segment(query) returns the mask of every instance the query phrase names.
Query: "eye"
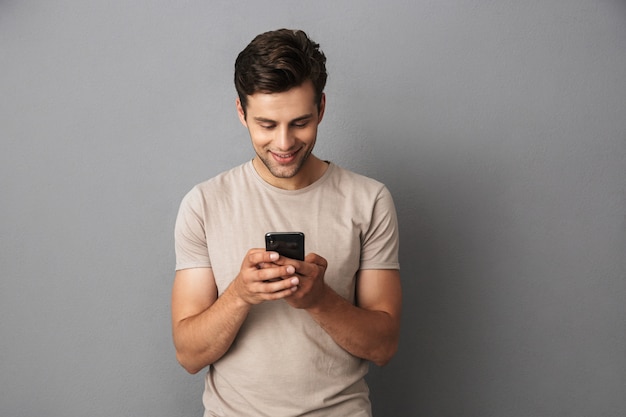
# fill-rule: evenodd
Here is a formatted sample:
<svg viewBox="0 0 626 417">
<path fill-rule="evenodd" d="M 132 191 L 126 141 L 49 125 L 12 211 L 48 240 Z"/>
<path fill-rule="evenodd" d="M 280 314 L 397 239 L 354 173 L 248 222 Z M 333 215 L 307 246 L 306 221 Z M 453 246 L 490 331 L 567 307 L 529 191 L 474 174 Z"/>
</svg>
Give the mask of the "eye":
<svg viewBox="0 0 626 417">
<path fill-rule="evenodd" d="M 310 122 L 306 121 L 301 121 L 303 122 L 297 122 L 293 124 L 294 127 L 299 128 L 305 128 L 308 124 Z"/>
</svg>

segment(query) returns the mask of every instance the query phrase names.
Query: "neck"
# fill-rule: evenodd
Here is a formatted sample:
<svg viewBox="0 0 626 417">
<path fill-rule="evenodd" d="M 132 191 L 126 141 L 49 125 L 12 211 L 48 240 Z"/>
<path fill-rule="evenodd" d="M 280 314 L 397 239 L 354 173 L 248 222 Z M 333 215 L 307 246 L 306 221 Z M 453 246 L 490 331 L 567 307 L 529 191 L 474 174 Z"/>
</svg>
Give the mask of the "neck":
<svg viewBox="0 0 626 417">
<path fill-rule="evenodd" d="M 288 178 L 283 178 L 275 177 L 257 156 L 252 160 L 253 166 L 261 178 L 271 185 L 286 190 L 295 190 L 307 187 L 312 184 L 324 175 L 329 164 L 323 161 L 311 154 L 295 176 Z"/>
</svg>

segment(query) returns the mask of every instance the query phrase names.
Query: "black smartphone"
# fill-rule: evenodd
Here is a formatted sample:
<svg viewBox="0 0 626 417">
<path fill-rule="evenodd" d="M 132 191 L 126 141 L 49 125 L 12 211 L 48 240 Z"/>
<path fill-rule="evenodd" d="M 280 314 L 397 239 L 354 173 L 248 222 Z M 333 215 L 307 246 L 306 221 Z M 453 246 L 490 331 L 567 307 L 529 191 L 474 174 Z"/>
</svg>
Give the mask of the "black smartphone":
<svg viewBox="0 0 626 417">
<path fill-rule="evenodd" d="M 304 261 L 304 234 L 301 232 L 270 232 L 265 235 L 266 250 L 278 252 L 281 255 L 293 259 Z"/>
</svg>

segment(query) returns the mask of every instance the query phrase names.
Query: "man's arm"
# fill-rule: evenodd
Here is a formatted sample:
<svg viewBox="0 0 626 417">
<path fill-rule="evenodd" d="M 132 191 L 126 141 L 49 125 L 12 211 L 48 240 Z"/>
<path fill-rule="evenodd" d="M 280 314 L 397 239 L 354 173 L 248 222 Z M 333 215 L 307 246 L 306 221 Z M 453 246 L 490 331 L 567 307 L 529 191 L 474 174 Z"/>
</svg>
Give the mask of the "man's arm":
<svg viewBox="0 0 626 417">
<path fill-rule="evenodd" d="M 300 288 L 286 300 L 292 307 L 305 309 L 318 324 L 345 350 L 358 357 L 369 360 L 380 366 L 386 365 L 393 356 L 398 348 L 401 310 L 401 288 L 399 270 L 360 270 L 357 276 L 356 291 L 356 305 L 353 305 L 335 292 L 323 282 L 323 276 L 326 266 L 325 260 L 317 255 L 312 254 L 307 256 L 308 266 L 317 267 L 318 273 L 308 270 L 300 280 Z"/>
<path fill-rule="evenodd" d="M 172 294 L 172 330 L 177 359 L 182 366 L 190 373 L 197 373 L 206 366 L 215 362 L 227 352 L 245 320 L 252 305 L 266 301 L 280 299 L 292 294 L 298 281 L 288 279 L 272 282 L 266 280 L 293 275 L 295 269 L 289 265 L 258 269 L 259 265 L 272 262 L 278 258 L 277 254 L 254 248 L 245 257 L 240 272 L 223 294 L 219 297 L 212 268 L 195 268 L 176 271 Z"/>
<path fill-rule="evenodd" d="M 218 300 L 214 276 L 211 268 L 194 268 L 177 271 L 175 277 L 172 293 L 172 330 L 177 359 L 182 366 L 190 373 L 196 373 L 206 366 L 216 361 L 228 350 L 247 315 L 250 307 L 246 304 L 241 302 L 228 291 Z"/>
</svg>

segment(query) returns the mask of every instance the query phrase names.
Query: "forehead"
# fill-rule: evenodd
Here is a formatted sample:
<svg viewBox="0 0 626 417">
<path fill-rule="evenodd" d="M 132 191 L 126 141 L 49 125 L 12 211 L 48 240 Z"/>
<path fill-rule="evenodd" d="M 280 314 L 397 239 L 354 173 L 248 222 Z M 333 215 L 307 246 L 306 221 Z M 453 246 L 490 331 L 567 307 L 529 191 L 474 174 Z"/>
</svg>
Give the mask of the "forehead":
<svg viewBox="0 0 626 417">
<path fill-rule="evenodd" d="M 247 102 L 247 114 L 256 117 L 261 117 L 270 119 L 291 118 L 299 117 L 303 114 L 310 113 L 317 108 L 315 100 L 315 92 L 311 82 L 307 82 L 301 85 L 281 93 L 265 93 L 259 92 L 249 96 Z"/>
</svg>

